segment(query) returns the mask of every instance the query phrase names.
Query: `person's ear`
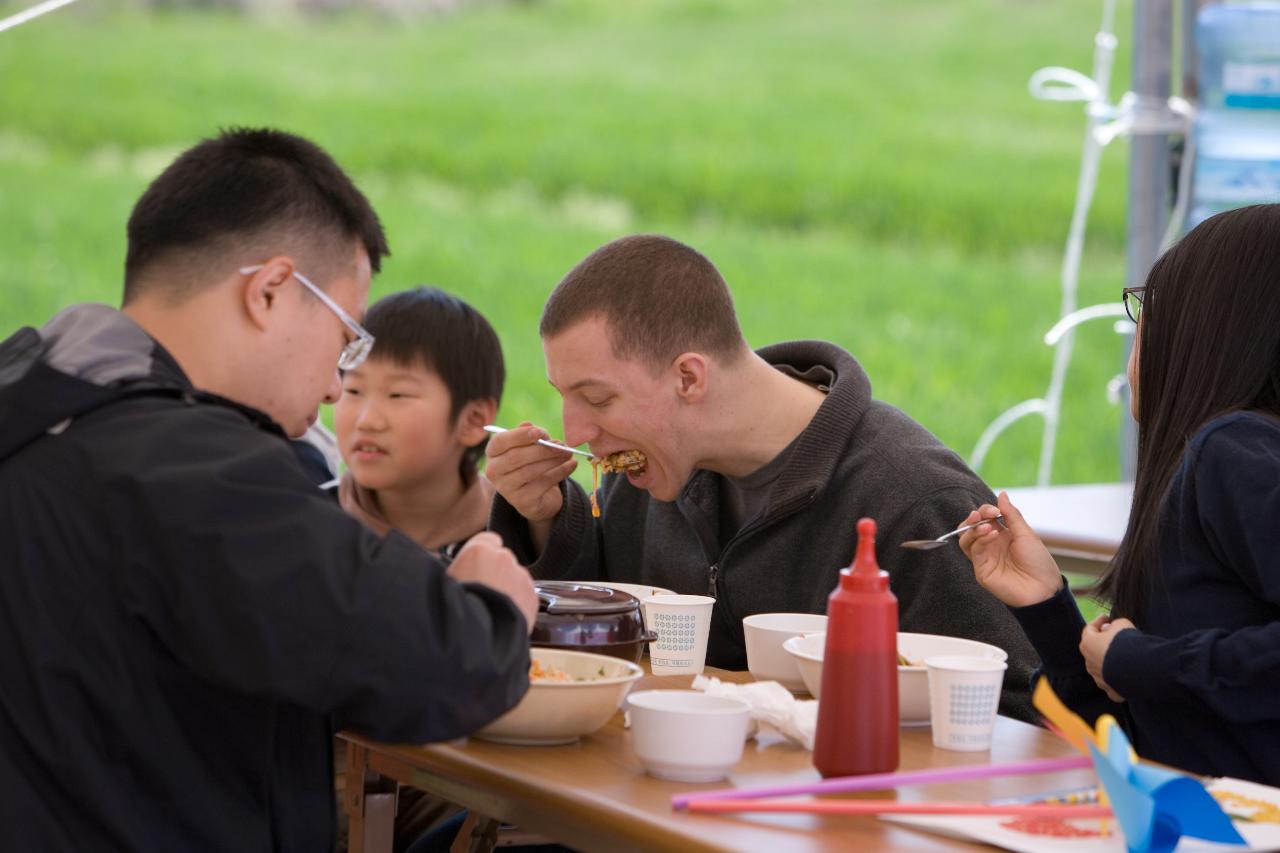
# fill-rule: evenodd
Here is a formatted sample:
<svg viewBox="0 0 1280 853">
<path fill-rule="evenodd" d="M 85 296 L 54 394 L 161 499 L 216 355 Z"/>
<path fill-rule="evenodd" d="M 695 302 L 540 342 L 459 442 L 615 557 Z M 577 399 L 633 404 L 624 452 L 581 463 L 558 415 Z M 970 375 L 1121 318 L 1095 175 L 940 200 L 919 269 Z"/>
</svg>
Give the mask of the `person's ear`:
<svg viewBox="0 0 1280 853">
<path fill-rule="evenodd" d="M 457 440 L 462 444 L 468 447 L 473 447 L 481 443 L 489 435 L 484 429 L 485 425 L 494 423 L 498 406 L 497 400 L 492 399 L 480 399 L 470 401 L 464 405 L 457 418 L 456 427 Z"/>
<path fill-rule="evenodd" d="M 699 402 L 708 392 L 709 362 L 704 355 L 694 352 L 685 352 L 673 359 L 670 371 L 675 383 L 677 395 L 685 402 Z"/>
<path fill-rule="evenodd" d="M 285 256 L 275 256 L 252 272 L 244 274 L 244 281 L 242 285 L 241 298 L 250 322 L 261 329 L 266 329 L 281 314 L 278 310 L 283 289 L 293 284 L 292 280 L 296 265 L 291 257 Z"/>
</svg>

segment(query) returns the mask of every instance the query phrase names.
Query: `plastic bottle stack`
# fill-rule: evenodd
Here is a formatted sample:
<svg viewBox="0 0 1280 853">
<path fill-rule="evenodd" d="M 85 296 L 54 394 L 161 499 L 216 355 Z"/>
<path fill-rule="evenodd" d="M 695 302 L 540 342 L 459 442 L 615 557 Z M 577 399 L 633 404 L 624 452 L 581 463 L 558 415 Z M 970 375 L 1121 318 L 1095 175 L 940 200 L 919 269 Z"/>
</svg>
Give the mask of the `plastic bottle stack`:
<svg viewBox="0 0 1280 853">
<path fill-rule="evenodd" d="M 857 523 L 858 541 L 853 568 L 841 570 L 838 585 L 828 599 L 828 617 L 813 763 L 824 777 L 843 776 L 892 771 L 899 763 L 897 644 L 898 611 L 896 598 L 889 589 L 887 573 L 879 569 L 875 554 L 875 521 L 864 518 Z"/>
<path fill-rule="evenodd" d="M 1263 202 L 1280 202 L 1280 2 L 1256 2 L 1207 6 L 1197 18 L 1196 35 L 1199 58 L 1200 103 L 1196 121 L 1195 170 L 1188 228 L 1222 210 Z"/>
</svg>

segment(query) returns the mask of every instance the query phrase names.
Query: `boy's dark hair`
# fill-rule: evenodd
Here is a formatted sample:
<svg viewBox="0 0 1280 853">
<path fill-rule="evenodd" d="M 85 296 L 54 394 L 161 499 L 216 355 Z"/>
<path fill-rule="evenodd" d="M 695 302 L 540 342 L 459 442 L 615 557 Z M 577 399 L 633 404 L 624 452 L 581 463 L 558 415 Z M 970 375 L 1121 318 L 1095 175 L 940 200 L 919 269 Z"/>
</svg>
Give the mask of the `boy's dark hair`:
<svg viewBox="0 0 1280 853">
<path fill-rule="evenodd" d="M 599 248 L 573 268 L 556 287 L 545 304 L 540 323 L 540 336 L 547 339 L 592 316 L 603 316 L 607 322 L 613 354 L 621 359 L 638 359 L 658 370 L 682 352 L 698 351 L 732 361 L 747 349 L 726 282 L 712 263 L 693 248 L 661 235 L 637 235 L 621 238 Z"/>
<path fill-rule="evenodd" d="M 404 367 L 422 367 L 436 372 L 450 392 L 450 422 L 456 419 L 466 404 L 472 401 L 490 399 L 500 403 L 505 379 L 505 368 L 500 340 L 492 326 L 482 314 L 460 298 L 433 287 L 421 286 L 381 298 L 368 311 L 363 325 L 376 338 L 370 358 L 383 359 Z M 470 483 L 474 478 L 487 442 L 487 438 L 464 452 L 460 468 L 464 482 Z"/>
<path fill-rule="evenodd" d="M 298 254 L 307 274 L 323 287 L 329 272 L 349 265 L 353 240 L 363 244 L 374 272 L 389 252 L 380 221 L 366 198 L 330 156 L 312 142 L 288 133 L 267 129 L 230 129 L 185 151 L 153 181 L 135 205 L 127 225 L 128 246 L 125 267 L 124 303 L 128 303 L 145 289 L 164 288 L 173 302 L 186 298 L 203 274 L 260 260 L 254 253 L 288 251 Z M 141 274 L 160 260 L 178 267 L 173 275 L 146 278 Z"/>
</svg>

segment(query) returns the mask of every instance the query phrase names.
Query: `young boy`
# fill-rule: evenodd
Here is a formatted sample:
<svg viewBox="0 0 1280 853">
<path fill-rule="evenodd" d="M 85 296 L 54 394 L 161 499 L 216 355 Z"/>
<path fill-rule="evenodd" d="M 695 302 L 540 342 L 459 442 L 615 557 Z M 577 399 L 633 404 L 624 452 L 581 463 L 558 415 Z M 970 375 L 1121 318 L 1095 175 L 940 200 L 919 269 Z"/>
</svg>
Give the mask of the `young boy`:
<svg viewBox="0 0 1280 853">
<path fill-rule="evenodd" d="M 485 528 L 494 490 L 477 468 L 488 437 L 482 427 L 494 421 L 504 382 L 504 363 L 498 335 L 484 317 L 465 302 L 436 288 L 420 287 L 383 298 L 369 310 L 364 324 L 376 340 L 369 359 L 343 376 L 342 393 L 335 407 L 335 423 L 340 451 L 347 467 L 338 490 L 342 507 L 381 534 L 394 529 L 448 560 L 467 539 Z"/>
<path fill-rule="evenodd" d="M 395 529 L 448 563 L 469 537 L 486 528 L 494 488 L 478 468 L 488 436 L 482 426 L 494 422 L 504 383 L 504 361 L 498 336 L 486 319 L 467 303 L 436 288 L 421 287 L 384 297 L 369 309 L 363 324 L 376 340 L 367 361 L 344 374 L 334 419 L 339 450 L 347 467 L 337 491 L 341 507 L 381 535 Z M 460 811 L 460 807 L 406 788 L 400 796 L 395 825 L 395 850 L 400 851 L 427 830 Z M 345 784 L 345 754 L 335 755 L 339 788 Z"/>
</svg>

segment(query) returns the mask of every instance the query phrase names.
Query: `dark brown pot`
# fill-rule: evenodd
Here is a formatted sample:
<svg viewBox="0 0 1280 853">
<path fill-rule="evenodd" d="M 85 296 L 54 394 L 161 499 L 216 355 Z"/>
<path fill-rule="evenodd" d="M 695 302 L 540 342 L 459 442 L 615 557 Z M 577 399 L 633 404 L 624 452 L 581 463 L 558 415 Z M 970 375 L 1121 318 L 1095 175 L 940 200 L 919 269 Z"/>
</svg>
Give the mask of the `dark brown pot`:
<svg viewBox="0 0 1280 853">
<path fill-rule="evenodd" d="M 541 581 L 534 584 L 541 604 L 530 640 L 533 646 L 567 649 L 610 655 L 635 663 L 639 662 L 646 644 L 654 640 L 657 635 L 646 630 L 639 600 L 628 593 L 603 587 L 569 582 Z"/>
</svg>

